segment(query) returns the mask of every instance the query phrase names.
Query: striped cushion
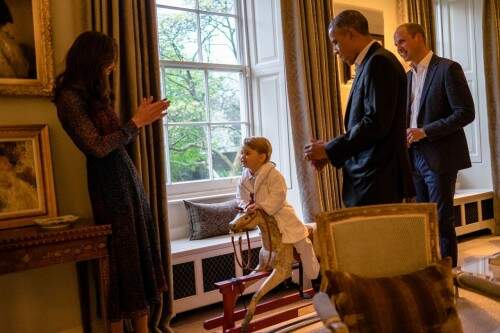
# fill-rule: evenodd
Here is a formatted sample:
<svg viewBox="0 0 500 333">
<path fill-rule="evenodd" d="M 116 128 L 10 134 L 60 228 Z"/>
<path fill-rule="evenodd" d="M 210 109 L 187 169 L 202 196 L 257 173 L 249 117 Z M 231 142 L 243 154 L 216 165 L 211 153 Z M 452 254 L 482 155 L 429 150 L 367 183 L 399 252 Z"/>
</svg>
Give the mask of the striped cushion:
<svg viewBox="0 0 500 333">
<path fill-rule="evenodd" d="M 459 333 L 463 331 L 455 308 L 450 258 L 445 258 L 437 264 L 433 264 L 422 270 L 413 273 L 391 277 L 373 278 L 363 278 L 350 273 L 326 271 L 329 283 L 328 294 L 334 297 L 334 301 L 339 314 L 351 333 L 398 333 L 402 332 L 409 333 L 425 332 L 446 333 Z"/>
</svg>

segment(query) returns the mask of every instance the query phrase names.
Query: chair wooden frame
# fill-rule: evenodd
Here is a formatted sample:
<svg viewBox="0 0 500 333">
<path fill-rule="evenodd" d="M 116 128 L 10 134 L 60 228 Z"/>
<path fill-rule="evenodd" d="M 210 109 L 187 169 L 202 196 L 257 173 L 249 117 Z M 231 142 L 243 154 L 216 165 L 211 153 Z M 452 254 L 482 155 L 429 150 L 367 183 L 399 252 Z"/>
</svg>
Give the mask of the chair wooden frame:
<svg viewBox="0 0 500 333">
<path fill-rule="evenodd" d="M 428 243 L 426 244 L 428 256 L 428 263 L 436 262 L 440 259 L 439 240 L 439 232 L 437 222 L 437 213 L 435 204 L 421 203 L 406 203 L 402 204 L 391 204 L 367 206 L 342 209 L 335 211 L 322 213 L 318 215 L 317 229 L 318 237 L 318 244 L 320 249 L 321 265 L 321 272 L 323 276 L 326 270 L 338 270 L 337 258 L 334 247 L 335 239 L 331 226 L 332 223 L 349 223 L 350 220 L 360 217 L 367 217 L 372 218 L 386 216 L 424 216 L 426 225 L 426 238 L 428 238 Z M 321 291 L 326 287 L 323 281 Z"/>
</svg>

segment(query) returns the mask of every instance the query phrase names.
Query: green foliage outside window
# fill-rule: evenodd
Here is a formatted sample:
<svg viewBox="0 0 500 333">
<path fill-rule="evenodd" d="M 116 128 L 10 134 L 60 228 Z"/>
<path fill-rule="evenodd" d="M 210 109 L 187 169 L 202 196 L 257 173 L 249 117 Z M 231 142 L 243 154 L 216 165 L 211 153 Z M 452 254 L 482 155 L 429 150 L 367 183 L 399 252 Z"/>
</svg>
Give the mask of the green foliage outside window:
<svg viewBox="0 0 500 333">
<path fill-rule="evenodd" d="M 243 105 L 245 86 L 244 69 L 241 65 L 235 0 L 179 0 L 158 0 L 158 31 L 163 95 L 172 101 L 165 127 L 168 134 L 168 142 L 169 174 L 171 183 L 224 178 L 238 176 L 241 172 L 238 155 L 243 137 L 248 133 L 247 117 Z"/>
</svg>

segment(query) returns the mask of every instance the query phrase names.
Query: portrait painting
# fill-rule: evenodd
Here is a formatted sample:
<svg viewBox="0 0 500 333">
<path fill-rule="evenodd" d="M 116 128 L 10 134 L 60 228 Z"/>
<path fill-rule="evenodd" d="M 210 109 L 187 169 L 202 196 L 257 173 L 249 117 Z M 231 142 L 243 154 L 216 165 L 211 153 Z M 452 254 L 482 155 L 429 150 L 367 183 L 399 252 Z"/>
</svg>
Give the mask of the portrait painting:
<svg viewBox="0 0 500 333">
<path fill-rule="evenodd" d="M 0 0 L 0 95 L 50 95 L 53 87 L 53 66 L 51 40 L 50 15 L 49 0 Z"/>
<path fill-rule="evenodd" d="M 44 125 L 34 125 L 30 126 L 0 126 L 0 229 L 31 224 L 34 217 L 49 217 L 56 216 L 55 198 L 50 157 L 50 147 L 48 141 L 48 127 Z"/>
</svg>

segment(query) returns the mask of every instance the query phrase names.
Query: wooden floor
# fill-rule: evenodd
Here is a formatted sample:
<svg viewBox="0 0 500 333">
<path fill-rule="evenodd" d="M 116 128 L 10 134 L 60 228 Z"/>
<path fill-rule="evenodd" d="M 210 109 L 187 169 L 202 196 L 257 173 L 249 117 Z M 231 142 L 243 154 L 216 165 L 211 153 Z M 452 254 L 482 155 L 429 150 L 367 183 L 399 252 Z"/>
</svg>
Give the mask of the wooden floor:
<svg viewBox="0 0 500 333">
<path fill-rule="evenodd" d="M 222 308 L 220 304 L 216 304 L 210 306 L 177 315 L 177 317 L 172 320 L 172 327 L 176 333 L 188 333 L 221 332 L 221 329 L 209 331 L 203 329 L 203 322 L 208 319 L 220 314 L 222 312 Z M 463 237 L 459 238 L 459 264 L 468 257 L 489 255 L 500 252 L 500 236 L 484 235 L 476 235 L 474 236 Z M 281 295 L 291 291 L 281 290 L 273 295 Z M 244 301 L 249 302 L 249 297 L 245 297 Z M 238 303 L 243 306 L 242 302 Z M 304 300 L 304 304 L 308 302 Z M 292 305 L 297 305 L 297 302 Z"/>
</svg>

